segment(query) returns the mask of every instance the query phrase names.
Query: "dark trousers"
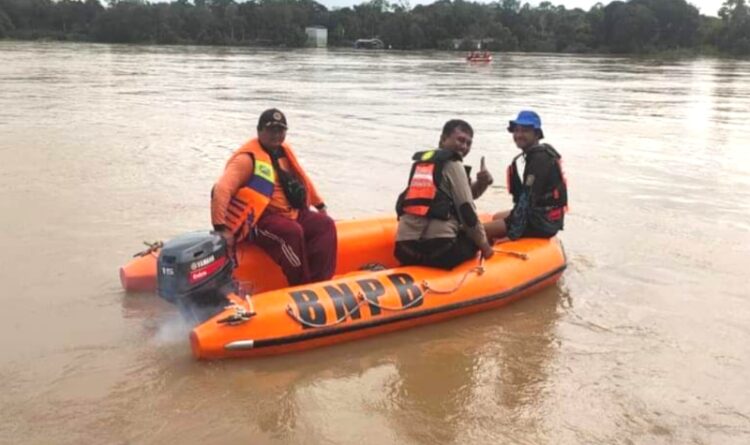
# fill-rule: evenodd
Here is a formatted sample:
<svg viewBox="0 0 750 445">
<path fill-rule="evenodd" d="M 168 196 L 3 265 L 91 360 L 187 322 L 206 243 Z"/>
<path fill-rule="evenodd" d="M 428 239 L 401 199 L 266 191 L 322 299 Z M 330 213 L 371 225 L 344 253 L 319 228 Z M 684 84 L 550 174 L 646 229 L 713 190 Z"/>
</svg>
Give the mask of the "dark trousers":
<svg viewBox="0 0 750 445">
<path fill-rule="evenodd" d="M 422 265 L 449 270 L 469 259 L 475 257 L 479 249 L 473 241 L 461 233 L 455 238 L 437 238 L 425 240 L 418 240 L 400 241 L 396 242 L 395 250 L 394 254 L 402 265 Z"/>
<path fill-rule="evenodd" d="M 296 221 L 283 216 L 269 213 L 265 213 L 255 226 L 253 241 L 267 253 L 276 263 L 280 265 L 290 285 L 302 284 L 330 279 L 333 275 L 336 267 L 337 241 L 336 227 L 334 221 L 326 215 L 308 210 L 301 210 Z"/>
</svg>

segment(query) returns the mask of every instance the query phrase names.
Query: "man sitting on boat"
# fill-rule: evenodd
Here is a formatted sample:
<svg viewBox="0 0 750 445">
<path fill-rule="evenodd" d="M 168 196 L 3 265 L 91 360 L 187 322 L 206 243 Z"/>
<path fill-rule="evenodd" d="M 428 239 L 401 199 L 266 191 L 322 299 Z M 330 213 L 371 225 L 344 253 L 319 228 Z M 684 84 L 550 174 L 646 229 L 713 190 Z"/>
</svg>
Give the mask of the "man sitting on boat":
<svg viewBox="0 0 750 445">
<path fill-rule="evenodd" d="M 470 152 L 473 136 L 473 128 L 464 120 L 450 120 L 444 125 L 437 150 L 418 152 L 412 157 L 414 161 L 406 190 L 399 195 L 396 206 L 399 218 L 394 256 L 404 265 L 422 265 L 450 269 L 471 258 L 480 250 L 486 259 L 493 255 L 493 250 L 479 221 L 473 199 L 472 186 L 462 160 Z"/>
<path fill-rule="evenodd" d="M 332 277 L 336 266 L 337 237 L 334 221 L 326 214 L 326 206 L 309 178 L 305 173 L 289 145 L 284 142 L 288 128 L 286 117 L 279 109 L 272 108 L 261 113 L 257 126 L 257 136 L 246 143 L 231 156 L 221 177 L 213 188 L 211 208 L 213 228 L 222 234 L 230 245 L 245 240 L 251 240 L 265 251 L 282 269 L 290 285 L 326 280 Z"/>
<path fill-rule="evenodd" d="M 494 240 L 507 236 L 511 241 L 522 237 L 550 238 L 563 229 L 565 213 L 567 209 L 567 187 L 561 164 L 561 156 L 551 145 L 539 142 L 544 136 L 539 115 L 533 111 L 525 110 L 520 112 L 515 120 L 510 120 L 507 129 L 513 136 L 513 140 L 522 153 L 516 156 L 508 167 L 507 172 L 509 193 L 513 196 L 514 207 L 510 210 L 502 211 L 495 214 L 492 221 L 484 225 L 487 235 Z"/>
</svg>

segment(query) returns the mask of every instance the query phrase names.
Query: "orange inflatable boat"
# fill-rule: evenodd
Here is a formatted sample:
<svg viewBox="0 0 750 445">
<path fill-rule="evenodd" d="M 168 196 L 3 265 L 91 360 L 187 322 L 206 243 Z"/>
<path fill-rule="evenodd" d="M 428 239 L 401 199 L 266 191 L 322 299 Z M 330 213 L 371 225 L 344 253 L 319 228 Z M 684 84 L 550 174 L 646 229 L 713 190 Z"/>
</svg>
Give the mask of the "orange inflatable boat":
<svg viewBox="0 0 750 445">
<path fill-rule="evenodd" d="M 191 350 L 197 359 L 262 356 L 298 351 L 407 328 L 502 306 L 556 282 L 566 267 L 566 258 L 558 239 L 524 239 L 495 244 L 495 256 L 487 260 L 471 260 L 450 271 L 418 266 L 399 267 L 393 255 L 396 226 L 394 217 L 337 222 L 339 241 L 337 275 L 329 281 L 289 287 L 278 266 L 255 246 L 242 246 L 237 254 L 238 264 L 233 276 L 242 286 L 225 297 L 230 302 L 215 315 L 194 328 L 190 335 Z M 127 289 L 154 288 L 158 249 L 136 259 L 121 269 L 122 285 Z"/>
</svg>

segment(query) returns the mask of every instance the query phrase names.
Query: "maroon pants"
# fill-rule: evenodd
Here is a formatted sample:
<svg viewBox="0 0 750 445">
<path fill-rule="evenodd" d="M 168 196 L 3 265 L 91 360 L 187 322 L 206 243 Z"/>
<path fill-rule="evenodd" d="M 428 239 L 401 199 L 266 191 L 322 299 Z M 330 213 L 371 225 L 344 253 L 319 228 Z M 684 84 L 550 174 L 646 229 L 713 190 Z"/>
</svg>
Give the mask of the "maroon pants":
<svg viewBox="0 0 750 445">
<path fill-rule="evenodd" d="M 266 252 L 276 263 L 280 265 L 290 285 L 295 285 L 331 279 L 335 270 L 337 250 L 337 235 L 334 221 L 326 215 L 308 210 L 301 210 L 296 221 L 286 217 L 266 212 L 257 223 L 254 230 L 254 242 Z"/>
</svg>

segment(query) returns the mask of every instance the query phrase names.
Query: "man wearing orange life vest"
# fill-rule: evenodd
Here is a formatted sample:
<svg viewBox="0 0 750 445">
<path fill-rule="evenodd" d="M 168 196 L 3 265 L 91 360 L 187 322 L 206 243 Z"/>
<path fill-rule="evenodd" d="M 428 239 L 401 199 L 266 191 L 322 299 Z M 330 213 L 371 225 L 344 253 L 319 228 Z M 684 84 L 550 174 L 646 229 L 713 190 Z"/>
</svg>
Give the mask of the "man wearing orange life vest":
<svg viewBox="0 0 750 445">
<path fill-rule="evenodd" d="M 276 109 L 268 109 L 261 114 L 257 126 L 258 137 L 250 140 L 233 153 L 226 165 L 224 172 L 212 191 L 211 215 L 214 229 L 222 234 L 230 244 L 249 239 L 263 249 L 276 262 L 280 265 L 290 285 L 301 284 L 329 279 L 333 276 L 336 263 L 337 240 L 335 224 L 327 214 L 324 202 L 297 160 L 290 146 L 284 142 L 288 128 L 286 118 L 282 112 Z"/>
<path fill-rule="evenodd" d="M 444 126 L 438 149 L 416 153 L 413 157 L 414 161 L 406 190 L 399 196 L 396 207 L 399 218 L 395 251 L 396 258 L 404 265 L 418 264 L 446 269 L 450 269 L 471 258 L 480 250 L 486 259 L 493 255 L 493 250 L 487 239 L 484 229 L 478 218 L 473 200 L 472 184 L 461 160 L 470 152 L 474 131 L 467 122 L 460 120 L 450 120 Z M 478 195 L 487 188 L 485 184 Z M 488 173 L 482 176 L 487 180 Z"/>
<path fill-rule="evenodd" d="M 539 142 L 544 136 L 539 115 L 533 111 L 525 110 L 520 112 L 515 120 L 509 121 L 508 131 L 512 134 L 515 145 L 523 151 L 513 159 L 507 170 L 508 191 L 513 197 L 514 206 L 511 210 L 501 211 L 493 216 L 493 221 L 484 225 L 489 238 L 498 239 L 506 236 L 512 240 L 524 237 L 550 238 L 563 229 L 565 212 L 567 211 L 567 186 L 561 164 L 561 156 L 551 145 Z M 519 163 L 524 164 L 519 169 Z"/>
</svg>

